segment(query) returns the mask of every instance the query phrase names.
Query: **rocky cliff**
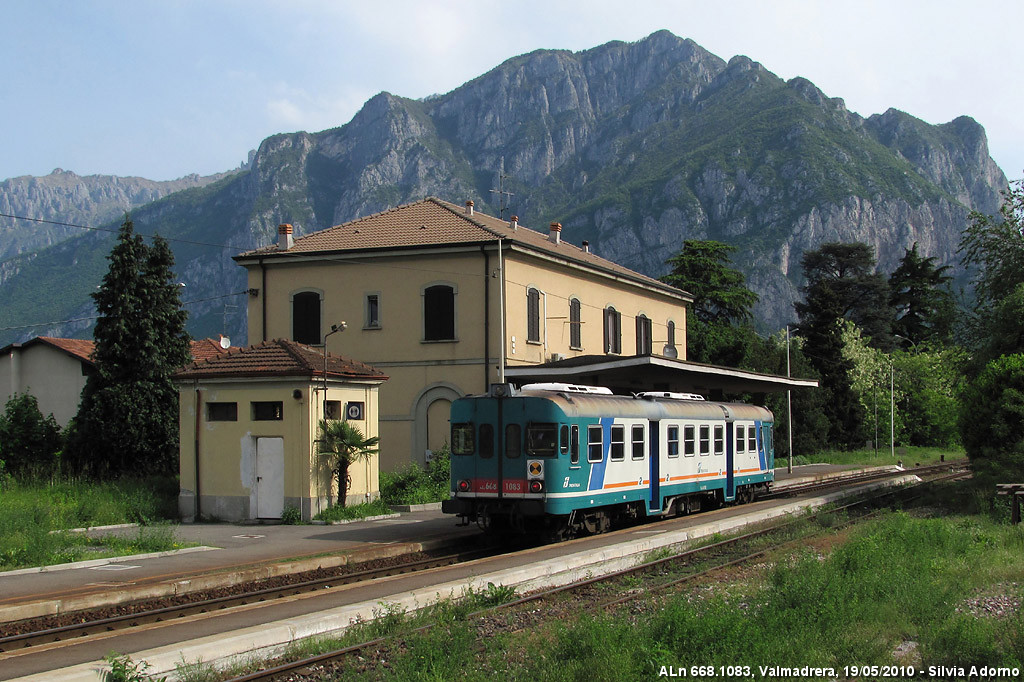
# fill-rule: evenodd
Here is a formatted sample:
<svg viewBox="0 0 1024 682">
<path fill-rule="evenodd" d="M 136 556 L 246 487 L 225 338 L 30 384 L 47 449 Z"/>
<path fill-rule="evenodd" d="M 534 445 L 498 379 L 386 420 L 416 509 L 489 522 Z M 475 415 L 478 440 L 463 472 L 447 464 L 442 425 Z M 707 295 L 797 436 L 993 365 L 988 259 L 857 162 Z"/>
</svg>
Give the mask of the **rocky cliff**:
<svg viewBox="0 0 1024 682">
<path fill-rule="evenodd" d="M 764 328 L 773 329 L 793 319 L 801 253 L 825 241 L 864 241 L 876 247 L 881 268 L 888 273 L 916 240 L 922 253 L 955 265 L 957 243 L 971 208 L 995 213 L 1006 179 L 989 156 L 984 129 L 966 115 L 944 125 L 931 125 L 895 109 L 864 119 L 802 78 L 783 81 L 756 62 L 740 55 L 726 62 L 692 42 L 662 31 L 636 43 L 611 43 L 578 53 L 544 50 L 517 57 L 449 93 L 415 101 L 383 92 L 368 101 L 347 125 L 320 132 L 276 135 L 263 141 L 246 171 L 208 186 L 176 194 L 134 212 L 139 228 L 185 239 L 231 245 L 227 249 L 174 244 L 191 299 L 244 289 L 241 272 L 228 259 L 235 251 L 272 242 L 278 222 L 293 222 L 299 235 L 431 194 L 459 203 L 470 198 L 487 212 L 498 215 L 498 174 L 504 168 L 504 188 L 514 194 L 504 216 L 517 214 L 524 225 L 542 229 L 549 221 L 561 221 L 568 242 L 588 240 L 597 253 L 655 277 L 687 238 L 714 238 L 739 246 L 735 260 L 761 298 L 755 313 Z M 31 301 L 32 272 L 53 271 L 74 254 L 83 271 L 106 251 L 82 239 L 80 247 L 65 243 L 63 255 L 40 253 L 2 284 L 10 300 Z M 227 319 L 221 300 L 193 308 L 195 334 L 220 332 Z M 225 328 L 237 340 L 244 323 L 238 315 Z M 63 283 L 87 291 L 83 279 Z"/>
</svg>

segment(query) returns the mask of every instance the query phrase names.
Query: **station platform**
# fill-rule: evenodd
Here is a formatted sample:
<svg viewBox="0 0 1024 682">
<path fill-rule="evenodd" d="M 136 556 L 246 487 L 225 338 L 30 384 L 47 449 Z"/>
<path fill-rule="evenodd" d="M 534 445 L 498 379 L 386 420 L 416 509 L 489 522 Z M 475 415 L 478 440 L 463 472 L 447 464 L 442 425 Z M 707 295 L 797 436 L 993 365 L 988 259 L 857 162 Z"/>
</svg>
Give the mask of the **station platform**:
<svg viewBox="0 0 1024 682">
<path fill-rule="evenodd" d="M 0 572 L 0 623 L 140 600 L 218 588 L 255 580 L 419 552 L 467 546 L 482 533 L 475 525 L 457 526 L 458 519 L 441 513 L 438 507 L 400 513 L 397 517 L 333 525 L 231 524 L 183 524 L 174 527 L 177 540 L 197 546 L 173 552 L 102 559 L 46 567 Z M 796 466 L 790 474 L 784 465 L 776 469 L 775 491 L 810 481 L 847 477 L 871 470 L 859 466 L 819 465 Z M 133 527 L 108 530 L 93 530 L 89 533 L 138 533 Z"/>
</svg>

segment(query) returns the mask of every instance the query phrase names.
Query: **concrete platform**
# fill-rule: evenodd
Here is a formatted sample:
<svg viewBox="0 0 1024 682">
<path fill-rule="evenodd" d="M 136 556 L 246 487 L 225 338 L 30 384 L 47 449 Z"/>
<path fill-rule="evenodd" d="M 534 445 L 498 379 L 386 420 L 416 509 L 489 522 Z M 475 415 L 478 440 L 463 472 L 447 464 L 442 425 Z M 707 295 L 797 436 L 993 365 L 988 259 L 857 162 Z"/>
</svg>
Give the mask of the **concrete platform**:
<svg viewBox="0 0 1024 682">
<path fill-rule="evenodd" d="M 446 582 L 426 582 L 419 587 L 388 593 L 377 592 L 369 598 L 308 614 L 236 629 L 229 634 L 214 635 L 131 653 L 133 660 L 147 660 L 155 674 L 174 674 L 175 666 L 184 660 L 223 664 L 239 657 L 274 654 L 295 639 L 342 630 L 352 623 L 373 618 L 384 602 L 409 610 L 421 607 L 442 597 L 461 596 L 468 587 L 484 587 L 488 582 L 516 587 L 521 591 L 571 582 L 587 575 L 598 575 L 636 564 L 640 557 L 653 550 L 712 534 L 728 532 L 753 523 L 827 504 L 844 496 L 838 492 L 785 502 L 770 501 L 681 518 L 655 526 L 641 526 L 566 544 L 541 547 L 516 555 L 475 562 L 453 570 L 454 577 Z M 90 662 L 63 669 L 20 678 L 25 681 L 53 680 L 71 682 L 100 679 L 102 663 Z M 807 470 L 786 478 L 789 486 L 801 481 L 844 475 L 841 470 Z M 859 491 L 892 483 L 873 483 L 857 487 Z M 915 476 L 905 476 L 900 481 L 916 480 Z M 386 583 L 377 590 L 388 589 Z"/>
</svg>

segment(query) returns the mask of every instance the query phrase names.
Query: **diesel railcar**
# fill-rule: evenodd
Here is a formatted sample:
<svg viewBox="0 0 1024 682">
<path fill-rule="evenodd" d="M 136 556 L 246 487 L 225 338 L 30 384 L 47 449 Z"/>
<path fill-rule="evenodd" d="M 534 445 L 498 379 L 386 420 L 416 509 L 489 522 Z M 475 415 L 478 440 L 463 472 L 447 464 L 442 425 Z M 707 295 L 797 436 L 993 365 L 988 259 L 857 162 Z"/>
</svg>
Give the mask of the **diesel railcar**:
<svg viewBox="0 0 1024 682">
<path fill-rule="evenodd" d="M 451 410 L 451 496 L 441 509 L 483 527 L 541 535 L 554 540 L 603 531 L 616 523 L 688 513 L 726 503 L 751 501 L 759 491 L 767 491 L 773 480 L 774 452 L 772 438 L 773 415 L 768 409 L 747 404 L 710 402 L 697 395 L 656 392 L 621 397 L 604 388 L 561 384 L 533 384 L 517 389 L 509 384 L 495 384 L 487 395 L 468 396 L 454 401 Z"/>
</svg>

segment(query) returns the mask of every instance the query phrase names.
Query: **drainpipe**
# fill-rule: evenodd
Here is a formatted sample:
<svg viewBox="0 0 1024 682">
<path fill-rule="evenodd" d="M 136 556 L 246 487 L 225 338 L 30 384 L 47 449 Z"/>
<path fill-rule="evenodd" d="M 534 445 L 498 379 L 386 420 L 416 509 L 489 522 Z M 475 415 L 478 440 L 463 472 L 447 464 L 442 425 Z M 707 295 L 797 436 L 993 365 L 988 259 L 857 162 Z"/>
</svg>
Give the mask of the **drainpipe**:
<svg viewBox="0 0 1024 682">
<path fill-rule="evenodd" d="M 489 256 L 484 245 L 480 247 L 484 258 L 484 282 L 485 286 L 484 299 L 484 348 L 485 360 L 484 364 L 485 376 L 485 382 L 483 392 L 487 393 L 489 389 L 489 369 L 490 357 L 489 350 L 490 318 L 489 314 L 490 304 L 490 282 L 491 274 L 489 268 Z"/>
<path fill-rule="evenodd" d="M 200 517 L 200 501 L 201 497 L 200 484 L 200 444 L 201 422 L 201 410 L 202 402 L 201 393 L 198 386 L 198 380 L 194 380 L 195 409 L 194 432 L 194 460 L 195 478 L 194 482 L 195 494 L 195 520 L 198 521 Z"/>
<path fill-rule="evenodd" d="M 261 271 L 261 288 L 260 292 L 261 300 L 261 341 L 264 342 L 267 340 L 267 324 L 266 320 L 267 308 L 267 291 L 266 287 L 267 271 L 263 259 L 259 259 L 259 264 Z"/>
<path fill-rule="evenodd" d="M 502 240 L 499 236 L 498 241 L 498 259 L 499 281 L 499 310 L 500 332 L 501 339 L 499 347 L 499 370 L 498 383 L 505 383 L 505 358 L 506 354 L 505 309 L 505 275 L 503 267 L 503 259 Z"/>
</svg>

